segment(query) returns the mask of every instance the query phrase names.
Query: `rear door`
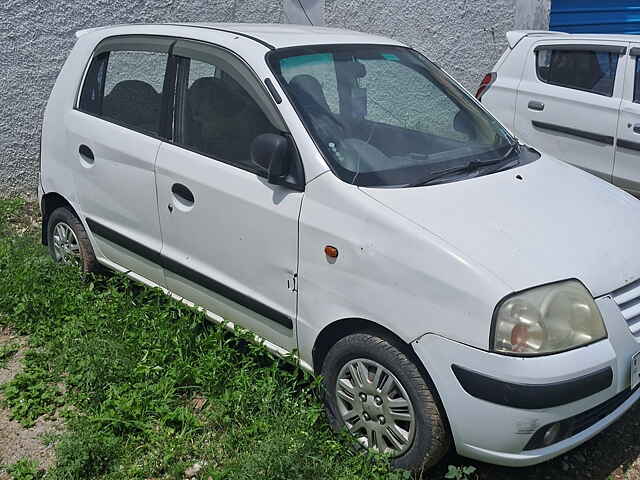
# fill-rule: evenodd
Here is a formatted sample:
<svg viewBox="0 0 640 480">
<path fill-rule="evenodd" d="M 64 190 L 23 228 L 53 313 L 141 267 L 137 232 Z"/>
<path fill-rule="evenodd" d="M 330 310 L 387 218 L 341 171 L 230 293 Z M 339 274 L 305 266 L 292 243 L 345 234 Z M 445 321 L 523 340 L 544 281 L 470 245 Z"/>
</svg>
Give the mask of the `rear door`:
<svg viewBox="0 0 640 480">
<path fill-rule="evenodd" d="M 173 141 L 161 144 L 157 162 L 157 183 L 160 219 L 163 237 L 162 259 L 168 289 L 189 300 L 289 351 L 296 348 L 295 324 L 297 300 L 298 221 L 303 195 L 302 191 L 270 184 L 250 161 L 250 145 L 259 134 L 283 132 L 285 126 L 264 88 L 248 67 L 228 50 L 199 42 L 180 40 L 172 50 L 178 61 L 178 74 Z"/>
<path fill-rule="evenodd" d="M 525 142 L 562 160 L 584 169 L 609 181 L 612 179 L 614 156 L 614 141 L 616 134 L 619 108 L 622 94 L 627 44 L 623 42 L 600 42 L 596 45 L 582 42 L 545 40 L 537 42 L 529 52 L 517 96 L 515 129 Z"/>
<path fill-rule="evenodd" d="M 97 48 L 86 74 L 77 105 L 68 118 L 69 131 L 67 140 L 71 154 L 79 166 L 74 169 L 76 189 L 81 209 L 97 248 L 97 254 L 125 270 L 130 270 L 157 284 L 163 284 L 163 270 L 157 263 L 161 245 L 160 226 L 158 216 L 155 177 L 155 159 L 161 144 L 161 123 L 165 74 L 171 40 L 166 38 L 137 36 L 121 36 L 105 40 Z"/>
<path fill-rule="evenodd" d="M 631 44 L 630 55 L 626 68 L 623 96 L 620 111 L 620 119 L 618 125 L 618 135 L 615 156 L 615 162 L 613 180 L 615 184 L 640 197 L 640 44 Z"/>
</svg>

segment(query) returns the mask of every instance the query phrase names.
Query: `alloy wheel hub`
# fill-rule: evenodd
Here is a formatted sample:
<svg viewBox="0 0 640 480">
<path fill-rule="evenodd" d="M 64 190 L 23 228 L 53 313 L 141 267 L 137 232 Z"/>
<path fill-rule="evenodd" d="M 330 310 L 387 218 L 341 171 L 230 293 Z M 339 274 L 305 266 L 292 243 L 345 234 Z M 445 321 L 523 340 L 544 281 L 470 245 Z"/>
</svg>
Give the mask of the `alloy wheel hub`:
<svg viewBox="0 0 640 480">
<path fill-rule="evenodd" d="M 79 243 L 75 234 L 69 225 L 63 222 L 58 222 L 55 227 L 53 234 L 53 247 L 55 259 L 57 261 L 66 264 L 80 264 L 80 250 Z"/>
</svg>

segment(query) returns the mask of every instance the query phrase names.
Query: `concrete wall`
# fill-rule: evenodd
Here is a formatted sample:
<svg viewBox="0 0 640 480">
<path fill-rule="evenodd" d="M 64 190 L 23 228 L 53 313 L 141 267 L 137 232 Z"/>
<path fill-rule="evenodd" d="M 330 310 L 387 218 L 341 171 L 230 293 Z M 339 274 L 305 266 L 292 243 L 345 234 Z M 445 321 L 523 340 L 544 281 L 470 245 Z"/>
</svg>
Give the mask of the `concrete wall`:
<svg viewBox="0 0 640 480">
<path fill-rule="evenodd" d="M 484 73 L 488 72 L 505 47 L 504 33 L 513 28 L 548 28 L 548 0 L 324 0 L 96 0 L 89 2 L 82 0 L 4 0 L 0 5 L 0 43 L 3 51 L 0 57 L 0 195 L 33 194 L 37 181 L 40 119 L 48 96 L 60 67 L 73 43 L 75 30 L 100 25 L 141 22 L 196 21 L 277 22 L 305 23 L 308 18 L 315 23 L 382 34 L 396 38 L 418 49 L 440 64 L 470 89 L 474 89 Z"/>
</svg>

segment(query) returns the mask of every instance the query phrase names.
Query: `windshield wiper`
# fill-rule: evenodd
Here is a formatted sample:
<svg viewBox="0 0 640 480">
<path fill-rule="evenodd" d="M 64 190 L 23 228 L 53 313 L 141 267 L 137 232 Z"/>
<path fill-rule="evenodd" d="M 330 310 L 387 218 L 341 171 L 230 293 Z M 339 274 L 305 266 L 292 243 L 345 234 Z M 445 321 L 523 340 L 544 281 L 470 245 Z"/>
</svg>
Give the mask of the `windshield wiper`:
<svg viewBox="0 0 640 480">
<path fill-rule="evenodd" d="M 436 180 L 458 173 L 460 174 L 473 172 L 479 169 L 487 166 L 499 164 L 506 160 L 514 153 L 519 151 L 519 146 L 517 142 L 512 145 L 504 155 L 497 159 L 486 161 L 472 160 L 464 164 L 454 167 L 434 172 L 418 181 L 405 186 L 409 188 L 412 187 L 425 186 Z"/>
</svg>

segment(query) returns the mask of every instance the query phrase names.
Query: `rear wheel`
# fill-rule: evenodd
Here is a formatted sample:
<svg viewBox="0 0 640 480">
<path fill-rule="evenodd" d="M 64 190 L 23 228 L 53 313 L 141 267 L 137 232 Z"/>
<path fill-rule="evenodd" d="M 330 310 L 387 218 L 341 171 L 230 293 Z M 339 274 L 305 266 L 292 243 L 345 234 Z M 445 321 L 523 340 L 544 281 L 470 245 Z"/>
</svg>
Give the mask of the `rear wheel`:
<svg viewBox="0 0 640 480">
<path fill-rule="evenodd" d="M 435 388 L 422 374 L 411 358 L 403 352 L 401 346 L 377 334 L 357 333 L 339 340 L 328 353 L 323 364 L 322 372 L 325 389 L 325 404 L 330 423 L 334 430 L 347 429 L 362 447 L 392 456 L 392 466 L 415 471 L 429 468 L 438 462 L 449 449 L 450 439 L 440 409 L 435 398 Z"/>
<path fill-rule="evenodd" d="M 79 267 L 86 273 L 99 271 L 99 265 L 88 237 L 86 230 L 76 215 L 68 207 L 60 207 L 50 214 L 47 228 L 48 244 L 50 254 L 54 260 L 59 263 L 75 265 Z"/>
</svg>

